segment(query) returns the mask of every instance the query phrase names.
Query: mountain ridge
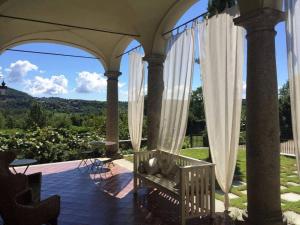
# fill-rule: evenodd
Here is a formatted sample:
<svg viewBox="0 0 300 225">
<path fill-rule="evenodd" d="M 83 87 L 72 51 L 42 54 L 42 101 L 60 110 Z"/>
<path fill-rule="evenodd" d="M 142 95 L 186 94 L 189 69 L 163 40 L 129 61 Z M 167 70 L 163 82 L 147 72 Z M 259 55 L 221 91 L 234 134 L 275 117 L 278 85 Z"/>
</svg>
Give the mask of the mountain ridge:
<svg viewBox="0 0 300 225">
<path fill-rule="evenodd" d="M 19 112 L 20 111 L 27 111 L 30 107 L 35 102 L 40 104 L 44 110 L 56 112 L 67 113 L 79 113 L 96 114 L 105 109 L 107 105 L 106 101 L 89 100 L 73 99 L 66 99 L 58 97 L 34 97 L 24 92 L 20 91 L 10 88 L 8 88 L 5 95 L 0 95 L 0 110 L 9 112 L 11 110 Z M 119 108 L 127 108 L 127 102 L 119 102 Z"/>
</svg>

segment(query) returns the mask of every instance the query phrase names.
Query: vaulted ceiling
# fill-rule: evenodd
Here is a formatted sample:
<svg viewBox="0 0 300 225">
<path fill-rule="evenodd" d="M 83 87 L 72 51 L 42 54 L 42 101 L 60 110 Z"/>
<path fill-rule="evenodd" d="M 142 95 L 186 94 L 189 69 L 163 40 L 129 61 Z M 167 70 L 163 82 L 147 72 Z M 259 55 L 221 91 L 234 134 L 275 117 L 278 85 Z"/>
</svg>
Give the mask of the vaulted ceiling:
<svg viewBox="0 0 300 225">
<path fill-rule="evenodd" d="M 128 45 L 134 38 L 140 42 L 144 48 L 146 54 L 155 53 L 164 53 L 165 41 L 161 34 L 165 31 L 171 29 L 188 8 L 192 6 L 198 0 L 87 0 L 28 0 L 24 1 L 16 0 L 0 0 L 0 14 L 8 16 L 21 17 L 31 19 L 78 26 L 124 33 L 131 34 L 134 36 L 99 32 L 42 23 L 30 22 L 26 21 L 0 17 L 0 52 L 8 48 L 25 42 L 42 41 L 63 43 L 79 47 L 88 51 L 101 59 L 104 67 L 108 70 L 119 70 L 120 58 L 116 58 L 117 55 L 121 54 Z"/>
<path fill-rule="evenodd" d="M 15 0 L 2 1 L 0 8 L 0 14 L 4 15 L 34 19 L 78 26 L 87 27 L 137 35 L 137 37 L 99 32 L 33 22 L 4 18 L 0 18 L 0 47 L 2 50 L 25 42 L 40 41 L 58 42 L 76 46 L 85 49 L 100 58 L 105 68 L 110 69 L 118 69 L 119 61 L 116 56 L 122 53 L 129 43 L 135 38 L 142 44 L 146 52 L 159 51 L 163 52 L 164 41 L 160 33 L 172 27 L 176 21 L 196 0 L 150 0 L 91 0 L 87 1 L 79 0 L 27 0 L 25 1 Z"/>
</svg>

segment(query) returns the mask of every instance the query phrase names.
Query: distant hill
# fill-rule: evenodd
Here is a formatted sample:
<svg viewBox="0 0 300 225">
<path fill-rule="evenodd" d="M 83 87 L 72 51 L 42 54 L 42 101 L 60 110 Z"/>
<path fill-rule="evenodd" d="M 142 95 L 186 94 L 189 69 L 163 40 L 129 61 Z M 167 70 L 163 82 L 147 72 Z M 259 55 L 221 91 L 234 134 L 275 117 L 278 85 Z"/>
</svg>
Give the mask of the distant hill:
<svg viewBox="0 0 300 225">
<path fill-rule="evenodd" d="M 96 114 L 101 111 L 105 110 L 107 104 L 103 101 L 94 101 L 69 99 L 65 99 L 56 97 L 52 97 L 46 98 L 47 97 L 39 98 L 33 97 L 26 93 L 10 88 L 8 88 L 5 96 L 0 96 L 0 110 L 8 112 L 20 112 L 27 111 L 33 102 L 39 102 L 45 110 L 54 112 L 71 113 Z M 118 106 L 122 109 L 127 109 L 127 102 L 120 102 Z"/>
<path fill-rule="evenodd" d="M 31 96 L 25 93 L 14 89 L 8 88 L 5 96 L 0 95 L 0 109 L 6 111 L 10 111 L 12 110 L 16 112 L 22 111 L 29 108 L 29 107 L 32 103 L 34 100 L 35 99 Z"/>
</svg>

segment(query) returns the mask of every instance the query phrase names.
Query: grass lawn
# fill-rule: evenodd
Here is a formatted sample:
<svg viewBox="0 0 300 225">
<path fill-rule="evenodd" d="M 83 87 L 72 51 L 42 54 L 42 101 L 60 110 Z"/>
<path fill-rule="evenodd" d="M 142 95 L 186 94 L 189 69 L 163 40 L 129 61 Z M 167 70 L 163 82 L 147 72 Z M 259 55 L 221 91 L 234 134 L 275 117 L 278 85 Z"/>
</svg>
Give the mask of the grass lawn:
<svg viewBox="0 0 300 225">
<path fill-rule="evenodd" d="M 247 190 L 246 181 L 246 150 L 240 150 L 238 154 L 237 166 L 235 171 L 234 184 L 240 184 L 232 186 L 231 193 L 232 193 L 240 197 L 231 200 L 231 206 L 236 207 L 243 209 L 246 209 L 247 195 L 243 191 Z M 281 193 L 295 193 L 300 194 L 300 186 L 293 186 L 287 182 L 292 182 L 300 185 L 299 176 L 294 172 L 297 171 L 296 163 L 296 159 L 291 157 L 281 156 L 281 184 L 283 188 L 281 189 Z M 202 160 L 207 160 L 209 154 L 207 149 L 184 149 L 181 153 L 182 155 Z M 293 211 L 300 214 L 300 201 L 294 202 L 290 202 L 282 200 L 282 207 L 283 211 Z M 223 201 L 224 198 L 221 191 L 217 189 L 216 198 Z M 124 158 L 132 162 L 133 158 L 132 156 L 127 156 Z"/>
</svg>

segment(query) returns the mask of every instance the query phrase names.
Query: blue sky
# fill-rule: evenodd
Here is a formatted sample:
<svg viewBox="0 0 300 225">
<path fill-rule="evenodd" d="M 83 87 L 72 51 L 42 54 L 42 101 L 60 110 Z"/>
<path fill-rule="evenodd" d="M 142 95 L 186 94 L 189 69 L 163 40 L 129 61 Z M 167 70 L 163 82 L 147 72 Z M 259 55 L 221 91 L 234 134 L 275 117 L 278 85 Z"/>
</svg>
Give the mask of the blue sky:
<svg viewBox="0 0 300 225">
<path fill-rule="evenodd" d="M 5 51 L 0 57 L 0 74 L 3 75 L 8 86 L 28 93 L 34 96 L 41 97 L 43 96 L 48 97 L 52 96 L 65 98 L 78 99 L 95 100 L 106 101 L 106 79 L 103 75 L 104 69 L 98 60 L 78 58 L 74 58 L 54 56 L 13 52 Z M 287 70 L 286 42 L 285 39 L 285 28 L 284 23 L 279 23 L 276 28 L 277 32 L 276 41 L 276 54 L 277 60 L 278 82 L 280 88 L 288 79 Z M 69 54 L 90 56 L 90 54 L 79 49 L 67 46 L 47 43 L 32 43 L 17 46 L 15 49 L 20 49 L 36 51 L 55 52 Z M 128 76 L 128 55 L 123 55 L 121 63 L 121 69 L 122 75 L 119 80 L 119 98 L 122 102 L 127 100 L 128 84 L 127 86 Z M 177 26 L 206 11 L 207 5 L 207 0 L 202 0 L 197 3 L 188 10 L 176 24 Z M 200 76 L 200 66 L 195 64 L 193 83 L 193 90 L 201 85 Z M 139 45 L 135 40 L 128 46 L 127 50 Z"/>
</svg>

